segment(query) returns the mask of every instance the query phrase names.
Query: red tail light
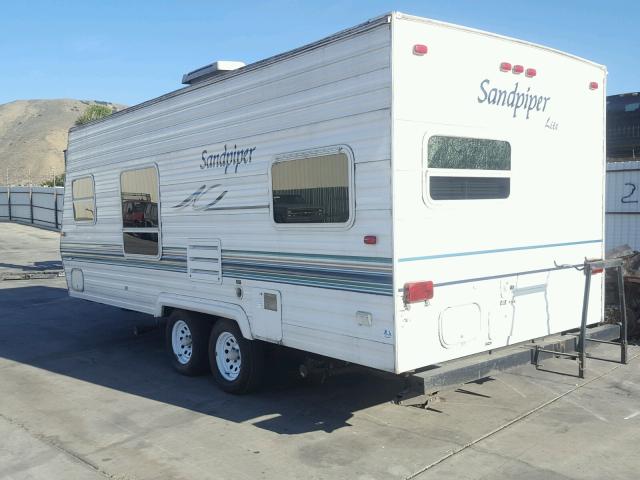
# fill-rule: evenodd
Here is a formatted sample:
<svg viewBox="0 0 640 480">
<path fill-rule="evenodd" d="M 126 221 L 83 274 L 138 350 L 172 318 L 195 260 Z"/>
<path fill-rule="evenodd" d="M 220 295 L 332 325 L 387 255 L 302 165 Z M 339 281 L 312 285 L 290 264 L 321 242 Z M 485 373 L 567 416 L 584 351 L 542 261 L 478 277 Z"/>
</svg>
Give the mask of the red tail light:
<svg viewBox="0 0 640 480">
<path fill-rule="evenodd" d="M 364 244 L 370 245 L 374 245 L 377 244 L 377 236 L 373 235 L 368 235 L 364 236 Z"/>
<path fill-rule="evenodd" d="M 520 74 L 524 72 L 524 67 L 521 65 L 514 65 L 512 71 L 515 74 Z"/>
<path fill-rule="evenodd" d="M 434 287 L 432 281 L 425 281 L 421 282 L 412 282 L 404 284 L 404 303 L 413 303 L 425 301 L 433 298 L 434 294 Z"/>
<path fill-rule="evenodd" d="M 598 82 L 593 81 L 589 83 L 589 89 L 591 90 L 595 90 L 599 88 Z"/>
<path fill-rule="evenodd" d="M 500 71 L 504 72 L 508 72 L 511 71 L 512 67 L 511 63 L 506 62 L 502 62 L 500 65 Z"/>
<path fill-rule="evenodd" d="M 535 68 L 527 68 L 525 72 L 525 76 L 531 78 L 536 76 L 537 74 L 537 72 Z"/>
<path fill-rule="evenodd" d="M 427 54 L 428 50 L 427 46 L 422 44 L 415 44 L 413 47 L 413 53 L 416 55 L 423 55 Z"/>
</svg>

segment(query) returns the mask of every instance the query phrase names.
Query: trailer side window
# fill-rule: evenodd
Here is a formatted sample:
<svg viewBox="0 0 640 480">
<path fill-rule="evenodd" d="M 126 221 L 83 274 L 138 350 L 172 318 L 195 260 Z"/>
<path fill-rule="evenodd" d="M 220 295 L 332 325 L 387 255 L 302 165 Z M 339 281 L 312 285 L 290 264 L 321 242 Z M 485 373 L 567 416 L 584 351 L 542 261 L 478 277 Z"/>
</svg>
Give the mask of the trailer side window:
<svg viewBox="0 0 640 480">
<path fill-rule="evenodd" d="M 291 224 L 304 223 L 308 224 L 321 223 L 346 223 L 350 217 L 350 199 L 349 195 L 350 175 L 350 160 L 344 152 L 305 158 L 281 161 L 273 164 L 272 169 L 272 184 L 273 214 L 275 223 Z"/>
<path fill-rule="evenodd" d="M 94 222 L 96 217 L 95 213 L 95 196 L 94 181 L 92 175 L 72 180 L 72 198 L 74 217 L 75 222 Z"/>
<path fill-rule="evenodd" d="M 434 200 L 503 199 L 510 196 L 511 145 L 507 142 L 497 140 L 441 136 L 433 136 L 428 140 L 427 153 L 427 178 L 429 195 Z"/>
<path fill-rule="evenodd" d="M 158 256 L 159 246 L 158 173 L 156 167 L 148 167 L 142 169 L 123 171 L 120 178 L 124 253 L 131 254 Z"/>
</svg>

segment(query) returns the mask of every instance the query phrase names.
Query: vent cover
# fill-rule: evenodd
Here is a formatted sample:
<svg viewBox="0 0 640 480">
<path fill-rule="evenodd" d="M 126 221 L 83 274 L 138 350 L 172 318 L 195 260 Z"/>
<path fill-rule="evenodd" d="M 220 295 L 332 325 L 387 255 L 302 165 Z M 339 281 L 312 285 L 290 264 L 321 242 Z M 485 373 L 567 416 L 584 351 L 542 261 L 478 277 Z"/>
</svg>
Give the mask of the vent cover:
<svg viewBox="0 0 640 480">
<path fill-rule="evenodd" d="M 213 63 L 199 68 L 182 76 L 182 83 L 186 85 L 192 85 L 213 77 L 219 75 L 238 69 L 245 66 L 245 63 L 237 61 L 217 61 Z"/>
<path fill-rule="evenodd" d="M 221 249 L 219 240 L 207 240 L 201 243 L 191 241 L 187 248 L 187 264 L 189 277 L 193 280 L 220 284 L 222 280 L 221 263 Z"/>
</svg>

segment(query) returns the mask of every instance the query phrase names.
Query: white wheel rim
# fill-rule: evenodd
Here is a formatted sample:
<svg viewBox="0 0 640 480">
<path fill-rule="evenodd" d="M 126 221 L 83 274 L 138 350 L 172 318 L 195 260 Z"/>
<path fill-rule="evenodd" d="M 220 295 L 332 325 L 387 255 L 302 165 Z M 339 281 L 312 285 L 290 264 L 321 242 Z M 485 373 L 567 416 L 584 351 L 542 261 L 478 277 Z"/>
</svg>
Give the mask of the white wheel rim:
<svg viewBox="0 0 640 480">
<path fill-rule="evenodd" d="M 179 363 L 183 365 L 187 364 L 190 360 L 193 352 L 192 341 L 192 334 L 187 324 L 183 320 L 179 320 L 173 325 L 172 332 L 172 346 L 173 352 Z"/>
<path fill-rule="evenodd" d="M 224 379 L 228 381 L 232 381 L 236 380 L 240 373 L 241 369 L 241 360 L 242 362 L 240 347 L 234 335 L 228 332 L 223 332 L 217 337 L 215 348 L 215 353 L 218 370 Z"/>
</svg>

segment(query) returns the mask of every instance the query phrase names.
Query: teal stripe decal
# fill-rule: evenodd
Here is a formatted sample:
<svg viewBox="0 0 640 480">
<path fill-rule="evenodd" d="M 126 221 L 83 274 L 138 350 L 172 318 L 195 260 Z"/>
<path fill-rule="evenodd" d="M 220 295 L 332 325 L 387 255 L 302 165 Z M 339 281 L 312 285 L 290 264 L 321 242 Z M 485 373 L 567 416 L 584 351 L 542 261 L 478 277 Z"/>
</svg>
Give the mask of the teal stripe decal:
<svg viewBox="0 0 640 480">
<path fill-rule="evenodd" d="M 156 270 L 163 270 L 184 273 L 188 272 L 187 271 L 186 265 L 177 265 L 166 262 L 157 261 L 153 262 L 147 262 L 143 260 L 126 259 L 116 260 L 108 258 L 104 258 L 88 256 L 63 256 L 63 260 L 79 261 L 87 263 L 112 265 L 117 266 L 140 268 Z"/>
<path fill-rule="evenodd" d="M 226 278 L 247 279 L 320 288 L 392 296 L 392 259 L 385 257 L 371 257 L 351 256 L 232 250 L 222 250 L 222 275 Z M 161 259 L 126 258 L 113 247 L 107 249 L 105 245 L 85 245 L 84 252 L 79 244 L 67 244 L 61 249 L 63 259 L 120 266 L 187 273 L 187 248 L 175 247 L 164 247 Z"/>
<path fill-rule="evenodd" d="M 571 242 L 536 245 L 515 247 L 511 247 L 496 249 L 475 251 L 451 253 L 423 256 L 400 258 L 398 262 L 407 262 L 427 260 L 456 257 L 491 254 L 507 252 L 529 250 L 561 247 L 586 244 L 601 243 L 602 239 L 596 240 L 586 240 Z"/>
<path fill-rule="evenodd" d="M 383 257 L 366 257 L 358 256 L 336 255 L 311 254 L 303 253 L 272 252 L 268 251 L 249 251 L 241 250 L 223 249 L 222 254 L 228 256 L 241 255 L 245 254 L 248 255 L 271 256 L 290 258 L 298 258 L 328 260 L 337 260 L 355 262 L 362 262 L 383 263 L 392 264 L 392 259 Z"/>
<path fill-rule="evenodd" d="M 355 292 L 389 296 L 393 295 L 392 287 L 381 284 L 368 284 L 364 282 L 360 282 L 344 280 L 338 280 L 328 281 L 311 276 L 304 277 L 300 276 L 269 272 L 270 273 L 233 271 L 229 271 L 223 275 L 227 277 L 249 280 L 254 280 L 302 286 L 309 286 L 326 289 L 350 291 Z"/>
</svg>

